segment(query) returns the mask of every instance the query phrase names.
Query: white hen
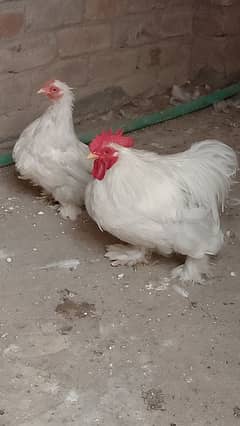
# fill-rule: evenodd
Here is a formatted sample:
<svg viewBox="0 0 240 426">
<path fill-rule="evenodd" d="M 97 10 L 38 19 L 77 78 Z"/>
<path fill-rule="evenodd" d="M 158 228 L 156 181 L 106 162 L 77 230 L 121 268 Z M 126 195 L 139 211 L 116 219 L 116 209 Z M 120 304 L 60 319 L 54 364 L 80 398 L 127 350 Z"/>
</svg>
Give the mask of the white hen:
<svg viewBox="0 0 240 426">
<path fill-rule="evenodd" d="M 31 180 L 35 184 L 40 186 L 48 193 L 52 195 L 54 199 L 60 203 L 60 212 L 62 217 L 74 220 L 81 211 L 80 207 L 84 202 L 84 194 L 86 185 L 91 177 L 89 161 L 86 159 L 88 151 L 87 146 L 80 142 L 75 134 L 72 115 L 73 101 L 73 94 L 71 89 L 64 83 L 57 80 L 53 80 L 46 83 L 38 93 L 42 93 L 48 96 L 52 103 L 42 116 L 38 118 L 26 128 L 20 136 L 14 147 L 13 156 L 18 170 L 22 178 Z"/>
<path fill-rule="evenodd" d="M 107 231 L 123 241 L 128 242 L 130 246 L 117 244 L 109 246 L 105 255 L 112 261 L 112 265 L 133 265 L 139 262 L 146 262 L 148 254 L 154 251 L 166 256 L 176 252 L 186 256 L 186 262 L 173 270 L 173 276 L 182 280 L 201 281 L 208 270 L 208 255 L 217 255 L 223 243 L 223 234 L 220 228 L 219 208 L 223 209 L 230 188 L 231 178 L 235 173 L 237 168 L 237 159 L 233 150 L 228 146 L 215 140 L 208 140 L 196 143 L 189 149 L 181 153 L 170 155 L 160 155 L 150 152 L 142 151 L 131 148 L 132 143 L 130 139 L 110 132 L 100 136 L 91 143 L 89 158 L 94 158 L 93 175 L 96 178 L 87 185 L 85 203 L 90 216 L 96 221 L 100 229 Z"/>
</svg>

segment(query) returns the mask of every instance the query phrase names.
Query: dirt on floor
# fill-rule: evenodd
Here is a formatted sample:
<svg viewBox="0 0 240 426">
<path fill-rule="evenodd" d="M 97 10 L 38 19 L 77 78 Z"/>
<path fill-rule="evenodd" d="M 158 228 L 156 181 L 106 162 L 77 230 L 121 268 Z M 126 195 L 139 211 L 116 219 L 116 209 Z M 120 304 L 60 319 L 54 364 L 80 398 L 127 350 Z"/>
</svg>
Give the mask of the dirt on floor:
<svg viewBox="0 0 240 426">
<path fill-rule="evenodd" d="M 134 269 L 125 267 L 112 268 L 104 256 L 104 246 L 114 240 L 110 235 L 101 232 L 85 213 L 77 222 L 63 221 L 57 214 L 54 206 L 47 204 L 31 186 L 17 179 L 14 167 L 0 169 L 1 186 L 0 237 L 1 296 L 0 301 L 0 426 L 59 426 L 63 425 L 86 426 L 240 426 L 240 263 L 239 259 L 240 247 L 240 185 L 234 186 L 222 223 L 226 234 L 226 242 L 221 254 L 213 260 L 212 277 L 203 285 L 184 284 L 170 279 L 170 269 L 180 261 L 176 258 L 162 259 Z M 209 138 L 220 139 L 240 151 L 240 111 L 232 108 L 228 114 L 209 109 L 135 133 L 138 147 L 165 153 L 183 150 L 194 141 Z M 112 118 L 111 114 L 102 120 L 105 128 L 110 127 Z M 87 126 L 91 129 L 91 119 Z"/>
</svg>

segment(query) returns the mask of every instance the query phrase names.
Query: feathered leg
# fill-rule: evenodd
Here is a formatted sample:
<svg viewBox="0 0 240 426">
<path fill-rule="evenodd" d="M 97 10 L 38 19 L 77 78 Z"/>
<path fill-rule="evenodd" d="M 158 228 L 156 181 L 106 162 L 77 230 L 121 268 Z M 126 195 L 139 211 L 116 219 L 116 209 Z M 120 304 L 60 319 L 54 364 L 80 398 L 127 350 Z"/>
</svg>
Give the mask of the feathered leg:
<svg viewBox="0 0 240 426">
<path fill-rule="evenodd" d="M 129 245 L 115 244 L 114 245 L 110 245 L 106 247 L 106 251 L 105 256 L 107 258 L 111 261 L 111 265 L 114 266 L 119 266 L 124 265 L 133 266 L 139 263 L 148 263 L 147 258 L 146 256 L 147 252 L 144 248 L 140 248 L 133 246 Z"/>
<path fill-rule="evenodd" d="M 79 214 L 80 216 L 81 212 L 81 208 L 73 204 L 64 204 L 60 206 L 59 211 L 62 218 L 65 219 L 76 220 Z"/>
<path fill-rule="evenodd" d="M 64 219 L 76 220 L 79 215 L 81 214 L 81 210 L 80 205 L 84 203 L 80 201 L 80 197 L 78 203 L 74 198 L 74 193 L 73 189 L 69 186 L 60 186 L 53 192 L 53 196 L 56 201 L 60 204 L 59 210 L 60 216 Z"/>
<path fill-rule="evenodd" d="M 204 255 L 203 257 L 196 259 L 189 256 L 187 256 L 185 263 L 173 269 L 172 273 L 172 277 L 180 279 L 182 281 L 188 281 L 201 283 L 204 279 L 205 278 L 203 277 L 208 275 L 209 267 L 208 256 Z"/>
</svg>

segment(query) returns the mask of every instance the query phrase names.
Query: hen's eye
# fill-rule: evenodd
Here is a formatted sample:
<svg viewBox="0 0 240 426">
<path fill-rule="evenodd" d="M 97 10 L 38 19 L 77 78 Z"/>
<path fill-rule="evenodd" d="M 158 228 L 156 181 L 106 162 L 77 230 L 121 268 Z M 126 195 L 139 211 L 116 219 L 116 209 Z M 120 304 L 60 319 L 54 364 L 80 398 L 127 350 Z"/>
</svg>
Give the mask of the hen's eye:
<svg viewBox="0 0 240 426">
<path fill-rule="evenodd" d="M 54 86 L 52 89 L 53 92 L 56 92 L 57 90 Z"/>
</svg>

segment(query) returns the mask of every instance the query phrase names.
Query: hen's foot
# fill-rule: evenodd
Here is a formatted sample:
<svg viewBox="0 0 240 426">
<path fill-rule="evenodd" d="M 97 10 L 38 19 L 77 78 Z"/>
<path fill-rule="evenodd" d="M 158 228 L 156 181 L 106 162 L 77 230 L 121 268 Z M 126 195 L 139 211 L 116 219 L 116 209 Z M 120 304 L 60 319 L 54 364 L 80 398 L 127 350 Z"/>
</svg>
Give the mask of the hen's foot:
<svg viewBox="0 0 240 426">
<path fill-rule="evenodd" d="M 110 245 L 106 247 L 106 251 L 105 256 L 107 258 L 111 261 L 111 265 L 114 266 L 120 266 L 122 265 L 133 266 L 139 263 L 148 263 L 146 256 L 146 250 L 144 249 L 126 245 L 118 244 L 113 244 L 115 245 Z"/>
<path fill-rule="evenodd" d="M 75 205 L 68 204 L 66 205 L 62 205 L 59 210 L 59 212 L 62 218 L 65 219 L 76 220 L 77 218 L 81 213 L 81 208 Z"/>
</svg>

